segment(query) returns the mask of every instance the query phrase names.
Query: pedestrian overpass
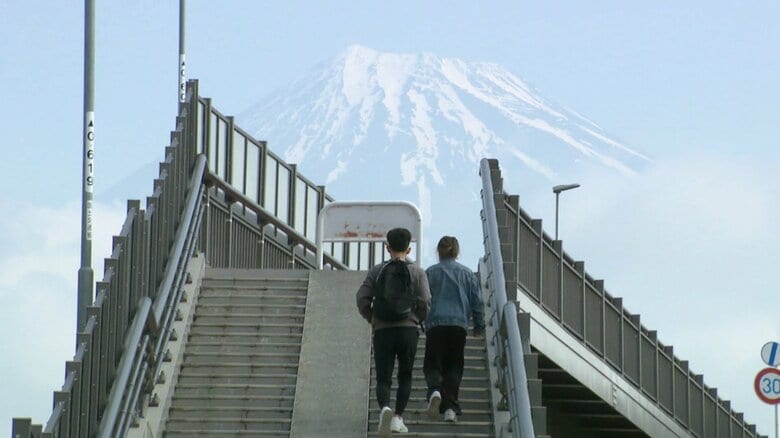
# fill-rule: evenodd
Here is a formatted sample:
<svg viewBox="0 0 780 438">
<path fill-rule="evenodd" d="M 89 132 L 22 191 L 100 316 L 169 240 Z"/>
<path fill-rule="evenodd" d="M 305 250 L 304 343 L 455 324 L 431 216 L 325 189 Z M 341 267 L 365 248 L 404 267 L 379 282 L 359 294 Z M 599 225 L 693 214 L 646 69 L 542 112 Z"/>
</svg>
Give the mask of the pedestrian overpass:
<svg viewBox="0 0 780 438">
<path fill-rule="evenodd" d="M 198 81 L 190 81 L 152 193 L 143 207 L 139 201 L 128 201 L 126 221 L 115 238 L 83 330 L 78 333 L 74 359 L 65 363 L 65 382 L 53 395 L 53 413 L 43 424 L 15 417 L 12 437 L 153 437 L 222 436 L 357 437 L 375 436 L 378 410 L 373 401 L 370 329 L 355 310 L 354 295 L 367 268 L 383 259 L 382 242 L 328 242 L 324 248 L 324 269 L 317 270 L 316 232 L 319 212 L 334 200 L 324 190 L 240 128 L 198 93 Z M 485 338 L 468 338 L 461 398 L 464 414 L 457 425 L 428 420 L 423 414 L 425 388 L 419 359 L 412 394 L 405 419 L 412 437 L 692 437 L 735 438 L 758 437 L 755 429 L 667 345 L 614 297 L 553 239 L 519 206 L 518 196 L 504 193 L 498 161 L 483 159 L 480 167 L 483 207 L 481 213 L 485 253 L 478 265 L 488 325 Z"/>
</svg>

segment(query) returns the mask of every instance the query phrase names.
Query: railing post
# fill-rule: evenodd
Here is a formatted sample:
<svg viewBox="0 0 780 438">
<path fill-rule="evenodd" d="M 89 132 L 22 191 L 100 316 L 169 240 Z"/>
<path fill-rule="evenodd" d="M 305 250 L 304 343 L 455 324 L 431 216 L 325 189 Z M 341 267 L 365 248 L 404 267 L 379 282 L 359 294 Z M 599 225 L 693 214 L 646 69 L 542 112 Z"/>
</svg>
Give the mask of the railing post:
<svg viewBox="0 0 780 438">
<path fill-rule="evenodd" d="M 544 245 L 545 245 L 542 221 L 538 219 L 532 221 L 532 225 L 538 237 L 537 246 L 537 261 L 538 259 L 537 268 L 535 274 L 537 278 L 537 289 L 536 293 L 537 301 L 541 303 L 543 299 L 544 275 L 543 276 L 544 262 Z"/>
<path fill-rule="evenodd" d="M 581 300 L 582 306 L 580 310 L 581 324 L 581 330 L 583 342 L 585 342 L 587 338 L 587 322 L 586 301 L 587 297 L 586 293 L 587 285 L 585 269 L 585 264 L 581 260 L 574 263 L 574 267 L 581 280 L 580 285 Z M 640 334 L 640 350 L 641 348 L 641 332 Z"/>
<path fill-rule="evenodd" d="M 12 438 L 31 438 L 32 422 L 31 418 L 13 418 L 12 423 Z"/>
<path fill-rule="evenodd" d="M 260 156 L 260 163 L 258 181 L 259 179 L 258 193 L 259 205 L 269 210 L 266 205 L 266 200 L 265 191 L 266 193 L 265 180 L 267 171 L 268 149 L 267 143 L 265 141 L 261 141 Z"/>
<path fill-rule="evenodd" d="M 228 184 L 232 184 L 233 168 L 233 148 L 235 128 L 235 122 L 233 116 L 227 116 L 227 130 L 228 132 L 226 144 L 226 152 L 225 154 L 227 162 L 225 166 L 226 171 L 225 174 L 225 180 Z"/>
</svg>

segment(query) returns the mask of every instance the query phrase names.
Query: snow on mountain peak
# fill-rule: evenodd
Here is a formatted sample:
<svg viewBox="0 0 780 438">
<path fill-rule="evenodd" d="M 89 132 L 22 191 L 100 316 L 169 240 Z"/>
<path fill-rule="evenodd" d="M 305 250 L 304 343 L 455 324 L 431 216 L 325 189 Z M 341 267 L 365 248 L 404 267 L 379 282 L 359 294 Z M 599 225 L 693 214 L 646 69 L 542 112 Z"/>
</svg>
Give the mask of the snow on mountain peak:
<svg viewBox="0 0 780 438">
<path fill-rule="evenodd" d="M 239 124 L 257 137 L 268 141 L 271 148 L 290 162 L 298 163 L 302 172 L 315 181 L 325 181 L 336 197 L 341 189 L 351 198 L 375 199 L 379 196 L 398 198 L 398 192 L 417 201 L 426 221 L 430 221 L 432 205 L 438 198 L 436 191 L 460 187 L 478 193 L 473 181 L 464 182 L 464 174 L 475 174 L 480 159 L 489 156 L 501 159 L 503 168 L 526 169 L 528 174 L 549 183 L 590 168 L 630 176 L 651 162 L 647 156 L 613 139 L 597 125 L 574 111 L 547 101 L 516 75 L 495 63 L 481 62 L 474 63 L 452 58 L 442 58 L 430 53 L 415 54 L 385 53 L 360 45 L 353 45 L 291 85 L 262 100 L 239 116 Z M 381 184 L 355 184 L 361 181 L 377 181 Z"/>
</svg>

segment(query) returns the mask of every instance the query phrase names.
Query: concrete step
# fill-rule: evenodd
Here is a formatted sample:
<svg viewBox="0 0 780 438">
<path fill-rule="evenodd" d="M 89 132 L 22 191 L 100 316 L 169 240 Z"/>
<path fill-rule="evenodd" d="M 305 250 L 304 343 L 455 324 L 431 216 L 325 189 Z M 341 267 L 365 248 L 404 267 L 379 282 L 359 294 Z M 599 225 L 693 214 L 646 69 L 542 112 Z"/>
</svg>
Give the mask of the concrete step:
<svg viewBox="0 0 780 438">
<path fill-rule="evenodd" d="M 489 434 L 492 429 L 492 421 L 473 421 L 460 417 L 456 423 L 448 423 L 443 421 L 431 421 L 426 419 L 406 418 L 406 414 L 404 414 L 404 422 L 410 432 L 435 432 L 439 433 L 446 432 L 484 434 Z M 378 417 L 369 417 L 369 431 L 376 431 L 378 423 Z"/>
<path fill-rule="evenodd" d="M 464 351 L 464 357 L 486 358 L 484 347 L 483 349 L 479 347 L 475 346 L 473 347 L 467 347 Z M 415 360 L 423 360 L 425 356 L 425 347 L 418 345 L 418 350 L 417 348 L 416 353 Z"/>
<path fill-rule="evenodd" d="M 214 268 L 210 267 L 206 269 L 205 276 L 208 280 L 215 281 L 223 280 L 236 281 L 268 281 L 281 279 L 288 281 L 308 280 L 310 272 L 306 270 L 274 269 L 246 269 L 224 268 Z"/>
<path fill-rule="evenodd" d="M 196 313 L 201 316 L 210 315 L 239 314 L 305 314 L 305 304 L 281 304 L 273 305 L 262 303 L 239 305 L 204 304 L 200 301 L 196 309 Z"/>
<path fill-rule="evenodd" d="M 204 364 L 218 365 L 226 362 L 231 363 L 240 363 L 255 364 L 259 363 L 268 364 L 298 364 L 299 357 L 299 353 L 268 353 L 264 352 L 258 353 L 228 353 L 212 352 L 214 353 L 200 352 L 194 353 L 185 351 L 184 358 L 185 365 Z"/>
<path fill-rule="evenodd" d="M 464 420 L 482 422 L 492 421 L 492 413 L 490 409 L 464 409 L 461 404 L 462 416 L 458 419 Z M 404 418 L 428 420 L 426 409 L 427 409 L 427 404 L 412 404 L 411 399 L 404 413 Z M 374 399 L 369 412 L 369 416 L 372 418 L 377 418 L 379 414 L 379 409 Z M 441 416 L 437 416 L 437 420 L 441 420 Z M 390 407 L 394 407 L 394 403 L 391 403 Z"/>
<path fill-rule="evenodd" d="M 216 375 L 262 374 L 297 374 L 298 363 L 263 364 L 235 363 L 224 362 L 217 364 L 184 364 L 182 368 L 182 372 L 189 372 Z"/>
<path fill-rule="evenodd" d="M 181 396 L 198 396 L 202 397 L 223 396 L 287 396 L 294 397 L 295 391 L 295 385 L 261 384 L 179 384 L 176 389 L 176 393 Z"/>
<path fill-rule="evenodd" d="M 213 335 L 224 335 L 247 334 L 259 335 L 282 334 L 295 334 L 301 336 L 303 329 L 303 323 L 289 324 L 284 324 L 270 323 L 264 324 L 242 323 L 234 323 L 230 322 L 224 323 L 213 323 L 201 322 L 196 320 L 192 322 L 191 331 L 191 335 L 198 335 L 204 334 Z"/>
<path fill-rule="evenodd" d="M 485 366 L 473 366 L 465 365 L 464 370 L 463 377 L 478 377 L 487 378 L 487 371 Z M 423 371 L 423 367 L 421 361 L 415 361 L 415 365 L 412 373 L 413 379 L 418 378 L 424 375 Z M 375 369 L 373 365 L 373 359 L 372 361 L 371 374 L 373 383 L 375 380 Z M 396 379 L 397 367 L 396 365 L 394 372 L 393 378 L 395 383 Z"/>
<path fill-rule="evenodd" d="M 490 401 L 486 398 L 466 398 L 464 393 L 459 398 L 459 403 L 462 409 L 476 412 L 481 411 L 488 412 L 490 409 Z M 420 391 L 416 392 L 413 390 L 407 405 L 407 410 L 420 410 L 427 406 L 427 400 L 425 391 Z M 378 413 L 378 409 L 375 390 L 375 386 L 372 382 L 369 400 L 371 412 Z M 396 386 L 394 385 L 392 389 L 391 395 L 390 408 L 394 407 Z"/>
<path fill-rule="evenodd" d="M 489 383 L 489 379 L 487 376 L 478 375 L 474 376 L 464 376 L 461 380 L 461 387 L 487 387 Z M 412 377 L 413 384 L 420 384 L 424 385 L 426 381 L 424 374 L 420 368 L 419 372 L 413 372 Z M 375 379 L 375 370 L 372 370 L 371 375 L 373 382 Z M 397 369 L 393 376 L 394 382 L 397 380 Z"/>
<path fill-rule="evenodd" d="M 183 420 L 191 418 L 210 419 L 234 418 L 251 419 L 269 419 L 290 418 L 292 411 L 292 407 L 263 407 L 247 405 L 248 406 L 216 406 L 194 407 L 175 407 L 171 408 L 169 416 L 170 420 Z"/>
<path fill-rule="evenodd" d="M 222 325 L 233 324 L 253 324 L 257 325 L 266 324 L 304 324 L 304 314 L 285 314 L 281 313 L 273 314 L 258 314 L 236 313 L 234 314 L 211 315 L 195 314 L 194 322 L 206 324 L 218 324 Z"/>
<path fill-rule="evenodd" d="M 217 374 L 186 372 L 188 373 L 181 373 L 178 380 L 179 383 L 187 385 L 198 385 L 241 384 L 260 384 L 269 385 L 273 384 L 286 385 L 295 385 L 297 376 L 293 374 L 231 374 L 227 375 L 221 374 Z"/>
<path fill-rule="evenodd" d="M 463 433 L 458 430 L 456 426 L 451 427 L 452 431 L 436 432 L 416 432 L 410 429 L 409 433 L 398 435 L 407 438 L 492 438 L 493 436 L 492 432 L 488 433 Z M 371 437 L 376 437 L 376 427 L 374 424 L 374 429 L 370 429 L 368 436 Z"/>
<path fill-rule="evenodd" d="M 241 431 L 223 431 L 199 429 L 180 429 L 177 431 L 166 431 L 164 435 L 167 438 L 179 438 L 202 437 L 226 437 L 247 436 L 251 436 L 255 437 L 259 436 L 266 437 L 289 437 L 289 430 L 279 431 L 264 430 L 264 431 L 245 430 Z"/>
<path fill-rule="evenodd" d="M 291 420 L 279 418 L 265 419 L 246 419 L 238 417 L 206 418 L 193 418 L 178 420 L 171 419 L 167 423 L 166 430 L 170 432 L 179 432 L 187 430 L 206 430 L 208 435 L 215 431 L 226 431 L 230 432 L 241 431 L 247 431 L 252 432 L 257 435 L 263 435 L 268 432 L 276 433 L 283 431 L 289 433 Z"/>
<path fill-rule="evenodd" d="M 487 361 L 485 357 L 479 356 L 464 356 L 464 372 L 466 367 L 471 367 L 480 369 L 486 374 L 487 368 Z M 414 369 L 422 372 L 423 368 L 423 357 L 415 357 L 414 365 Z M 375 362 L 372 356 L 371 364 L 373 370 L 375 366 Z"/>
<path fill-rule="evenodd" d="M 306 297 L 287 294 L 265 295 L 248 296 L 224 294 L 215 295 L 202 295 L 198 298 L 199 304 L 215 306 L 218 305 L 236 306 L 271 305 L 305 305 Z"/>
<path fill-rule="evenodd" d="M 241 408 L 249 406 L 258 408 L 263 407 L 281 409 L 292 409 L 294 400 L 294 396 L 245 395 L 215 395 L 207 396 L 195 394 L 179 394 L 173 396 L 173 407 L 180 408 L 207 408 L 220 407 L 225 408 L 232 407 Z"/>
<path fill-rule="evenodd" d="M 187 353 L 233 353 L 237 354 L 272 353 L 278 353 L 299 354 L 301 347 L 300 342 L 266 342 L 260 343 L 236 342 L 203 341 L 198 338 L 194 339 L 190 339 L 186 349 Z"/>
<path fill-rule="evenodd" d="M 251 297 L 284 295 L 300 297 L 301 296 L 305 297 L 307 293 L 307 288 L 305 282 L 300 285 L 288 285 L 284 284 L 276 285 L 254 284 L 238 285 L 233 285 L 225 287 L 203 286 L 200 293 L 200 297 L 227 296 L 242 296 Z"/>
<path fill-rule="evenodd" d="M 213 343 L 236 344 L 254 344 L 252 345 L 283 343 L 292 343 L 300 345 L 302 338 L 302 333 L 271 333 L 265 334 L 243 333 L 224 333 L 221 329 L 211 332 L 205 328 L 201 328 L 197 334 L 190 334 L 188 343 Z"/>
<path fill-rule="evenodd" d="M 484 396 L 487 401 L 490 389 L 487 385 L 481 386 L 461 385 L 459 393 L 459 398 L 472 398 L 479 399 Z M 413 379 L 412 384 L 412 395 L 419 395 L 422 399 L 427 393 L 427 386 L 424 379 Z M 392 388 L 394 392 L 397 387 L 397 380 L 394 376 Z M 372 391 L 375 387 L 375 379 L 372 375 Z"/>
</svg>

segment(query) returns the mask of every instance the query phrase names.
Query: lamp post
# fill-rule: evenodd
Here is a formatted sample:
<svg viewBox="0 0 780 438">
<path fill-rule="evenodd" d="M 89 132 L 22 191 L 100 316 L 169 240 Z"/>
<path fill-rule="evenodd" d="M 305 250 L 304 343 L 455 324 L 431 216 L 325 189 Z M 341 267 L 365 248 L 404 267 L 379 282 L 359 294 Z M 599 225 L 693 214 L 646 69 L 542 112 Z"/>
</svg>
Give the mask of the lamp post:
<svg viewBox="0 0 780 438">
<path fill-rule="evenodd" d="M 178 93 L 178 101 L 181 103 L 185 102 L 186 98 L 185 55 L 185 22 L 186 0 L 179 0 L 179 70 L 178 74 L 179 78 Z"/>
<path fill-rule="evenodd" d="M 558 240 L 558 227 L 559 219 L 558 221 L 559 200 L 559 196 L 561 192 L 573 189 L 580 187 L 580 184 L 574 184 L 558 185 L 553 187 L 553 191 L 556 197 L 555 222 L 555 240 Z"/>
<path fill-rule="evenodd" d="M 94 275 L 91 266 L 92 252 L 94 166 L 95 125 L 94 114 L 94 65 L 95 43 L 95 0 L 85 0 L 84 79 L 84 114 L 82 190 L 81 239 L 81 262 L 78 274 L 77 319 L 77 333 L 82 330 L 86 322 L 86 315 L 87 307 L 93 304 L 93 281 Z"/>
</svg>

